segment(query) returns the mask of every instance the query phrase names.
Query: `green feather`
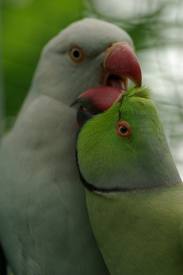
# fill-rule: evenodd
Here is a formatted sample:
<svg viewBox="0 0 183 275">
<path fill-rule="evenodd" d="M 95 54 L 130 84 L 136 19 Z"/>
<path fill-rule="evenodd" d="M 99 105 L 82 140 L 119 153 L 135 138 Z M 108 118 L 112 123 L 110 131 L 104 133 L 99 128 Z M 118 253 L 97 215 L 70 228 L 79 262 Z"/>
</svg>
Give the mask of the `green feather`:
<svg viewBox="0 0 183 275">
<path fill-rule="evenodd" d="M 90 220 L 98 245 L 111 275 L 183 275 L 183 249 L 182 245 L 183 207 L 183 189 L 180 178 L 171 155 L 157 111 L 146 88 L 130 89 L 120 100 L 104 113 L 97 115 L 86 123 L 81 130 L 78 137 L 77 148 L 78 164 L 86 189 L 86 199 Z M 131 128 L 131 133 L 128 137 L 120 136 L 116 133 L 117 124 L 122 120 L 128 122 Z"/>
<path fill-rule="evenodd" d="M 125 189 L 150 188 L 154 186 L 169 185 L 180 183 L 180 178 L 171 155 L 157 111 L 152 100 L 150 99 L 148 90 L 144 88 L 133 89 L 124 95 L 120 102 L 116 103 L 107 111 L 94 117 L 86 123 L 80 133 L 78 141 L 78 157 L 80 169 L 83 176 L 87 182 L 95 185 L 99 188 L 114 189 Z M 116 134 L 118 121 L 127 121 L 131 129 L 131 136 L 128 138 L 122 137 Z"/>
<path fill-rule="evenodd" d="M 93 193 L 95 192 L 86 191 L 88 210 L 90 219 L 97 242 L 105 261 L 111 275 L 183 275 L 183 244 L 182 240 L 183 232 L 183 188 L 180 186 L 155 188 L 153 190 L 124 192 L 116 194 L 104 195 Z"/>
</svg>

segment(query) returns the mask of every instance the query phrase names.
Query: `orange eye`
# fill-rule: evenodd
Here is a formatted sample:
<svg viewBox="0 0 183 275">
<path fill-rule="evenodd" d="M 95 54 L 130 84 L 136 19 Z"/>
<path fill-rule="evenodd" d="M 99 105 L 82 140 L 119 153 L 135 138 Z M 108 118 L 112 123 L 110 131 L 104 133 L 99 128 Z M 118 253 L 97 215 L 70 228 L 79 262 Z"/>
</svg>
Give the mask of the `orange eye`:
<svg viewBox="0 0 183 275">
<path fill-rule="evenodd" d="M 74 47 L 70 50 L 69 55 L 73 62 L 76 63 L 80 63 L 84 60 L 85 56 L 84 52 L 81 48 L 76 46 L 77 47 Z"/>
<path fill-rule="evenodd" d="M 128 122 L 126 121 L 119 121 L 117 125 L 117 129 L 116 130 L 118 135 L 124 137 L 130 137 L 131 135 L 131 128 Z"/>
</svg>

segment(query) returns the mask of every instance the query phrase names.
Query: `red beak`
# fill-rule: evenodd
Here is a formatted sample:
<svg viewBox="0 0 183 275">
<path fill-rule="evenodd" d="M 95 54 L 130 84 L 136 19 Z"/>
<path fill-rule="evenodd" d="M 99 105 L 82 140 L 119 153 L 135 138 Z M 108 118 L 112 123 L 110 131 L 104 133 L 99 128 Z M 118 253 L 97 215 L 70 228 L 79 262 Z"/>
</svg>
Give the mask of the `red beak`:
<svg viewBox="0 0 183 275">
<path fill-rule="evenodd" d="M 106 51 L 106 55 L 104 61 L 104 68 L 105 72 L 109 75 L 110 74 L 118 76 L 124 80 L 129 78 L 131 80 L 137 85 L 135 86 L 141 86 L 142 81 L 142 77 L 141 68 L 137 58 L 131 46 L 128 44 L 124 42 L 119 42 L 114 44 Z"/>
<path fill-rule="evenodd" d="M 82 99 L 82 102 L 87 101 L 87 105 L 89 102 L 91 107 L 92 105 L 98 112 L 102 112 L 106 110 L 111 107 L 113 103 L 117 101 L 123 94 L 127 88 L 127 81 L 128 79 L 132 80 L 135 84 L 135 86 L 141 86 L 142 81 L 142 77 L 140 65 L 136 56 L 132 48 L 129 44 L 122 42 L 117 42 L 119 43 L 114 43 L 111 47 L 107 49 L 105 56 L 103 66 L 104 64 L 104 70 L 103 75 L 102 86 L 96 88 L 92 88 L 87 91 L 83 93 L 79 96 L 79 100 Z"/>
</svg>

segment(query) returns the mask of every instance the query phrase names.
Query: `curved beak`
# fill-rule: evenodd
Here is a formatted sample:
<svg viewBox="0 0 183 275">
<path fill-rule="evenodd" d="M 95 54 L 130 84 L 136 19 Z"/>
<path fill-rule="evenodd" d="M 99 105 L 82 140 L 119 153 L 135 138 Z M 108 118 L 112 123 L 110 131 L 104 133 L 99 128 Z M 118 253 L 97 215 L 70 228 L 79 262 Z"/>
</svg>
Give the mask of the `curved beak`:
<svg viewBox="0 0 183 275">
<path fill-rule="evenodd" d="M 124 42 L 118 42 L 116 43 L 115 43 L 109 48 L 106 51 L 103 64 L 104 70 L 104 75 L 103 82 L 108 85 L 112 81 L 115 82 L 118 78 L 118 83 L 121 78 L 122 83 L 123 81 L 124 83 L 124 88 L 127 89 L 127 80 L 129 79 L 134 82 L 137 87 L 141 86 L 142 82 L 142 77 L 141 68 L 138 60 L 132 48 L 128 43 Z M 110 86 L 114 86 L 114 82 L 113 84 Z"/>
<path fill-rule="evenodd" d="M 128 43 L 122 42 L 114 43 L 114 44 L 106 50 L 105 55 L 103 62 L 102 85 L 98 87 L 91 88 L 80 95 L 76 102 L 79 103 L 89 110 L 94 114 L 102 112 L 106 110 L 112 106 L 112 104 L 121 99 L 123 95 L 127 90 L 127 84 L 129 79 L 135 83 L 135 86 L 141 86 L 142 80 L 142 75 L 140 65 L 136 56 L 132 48 Z"/>
</svg>

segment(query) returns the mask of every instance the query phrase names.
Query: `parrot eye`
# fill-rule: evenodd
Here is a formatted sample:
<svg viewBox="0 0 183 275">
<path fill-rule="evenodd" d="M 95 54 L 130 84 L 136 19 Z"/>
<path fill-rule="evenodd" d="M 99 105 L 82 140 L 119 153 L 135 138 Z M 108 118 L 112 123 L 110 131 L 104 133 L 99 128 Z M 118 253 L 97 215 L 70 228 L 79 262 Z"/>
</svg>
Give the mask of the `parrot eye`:
<svg viewBox="0 0 183 275">
<path fill-rule="evenodd" d="M 117 129 L 116 130 L 118 135 L 124 137 L 130 137 L 131 135 L 131 128 L 128 122 L 126 121 L 119 121 L 117 125 Z"/>
<path fill-rule="evenodd" d="M 71 59 L 74 63 L 81 63 L 84 59 L 85 57 L 84 52 L 81 48 L 76 46 L 76 47 L 71 48 L 69 54 L 69 55 Z"/>
</svg>

